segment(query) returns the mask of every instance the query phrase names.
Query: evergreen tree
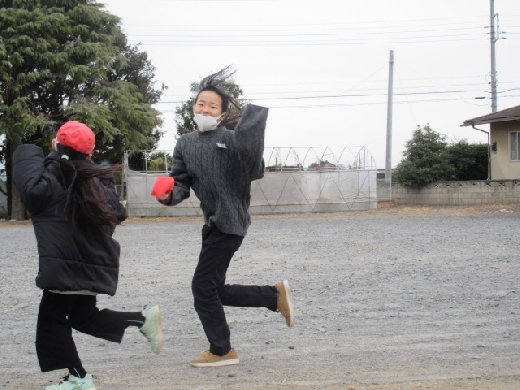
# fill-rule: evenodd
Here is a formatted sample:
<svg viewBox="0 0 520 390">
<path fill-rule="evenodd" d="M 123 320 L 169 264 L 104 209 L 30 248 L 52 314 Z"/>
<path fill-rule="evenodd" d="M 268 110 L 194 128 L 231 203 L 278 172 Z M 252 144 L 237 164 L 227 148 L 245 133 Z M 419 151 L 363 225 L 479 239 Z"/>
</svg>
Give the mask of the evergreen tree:
<svg viewBox="0 0 520 390">
<path fill-rule="evenodd" d="M 153 68 L 144 53 L 139 53 L 138 48 L 128 46 L 120 25 L 119 18 L 105 11 L 102 5 L 92 0 L 0 0 L 0 135 L 4 135 L 2 149 L 7 168 L 9 197 L 9 212 L 14 219 L 23 219 L 25 214 L 16 190 L 12 185 L 10 157 L 20 143 L 30 142 L 42 146 L 45 152 L 50 151 L 50 142 L 59 126 L 68 120 L 77 120 L 87 123 L 96 134 L 96 150 L 94 156 L 110 162 L 120 162 L 125 149 L 152 149 L 161 135 L 156 128 L 162 124 L 159 112 L 151 106 L 160 98 L 160 91 L 153 90 Z"/>
<path fill-rule="evenodd" d="M 446 137 L 432 130 L 428 124 L 423 129 L 419 128 L 414 131 L 411 139 L 406 144 L 406 149 L 403 154 L 403 160 L 397 165 L 393 176 L 395 181 L 405 186 L 416 187 L 421 187 L 431 182 L 453 180 L 455 177 L 455 171 L 449 160 L 448 145 L 445 139 Z"/>
<path fill-rule="evenodd" d="M 488 144 L 469 144 L 465 139 L 449 146 L 448 151 L 449 159 L 450 163 L 454 168 L 456 176 L 455 180 L 461 181 L 476 180 L 486 180 L 488 177 Z"/>
</svg>

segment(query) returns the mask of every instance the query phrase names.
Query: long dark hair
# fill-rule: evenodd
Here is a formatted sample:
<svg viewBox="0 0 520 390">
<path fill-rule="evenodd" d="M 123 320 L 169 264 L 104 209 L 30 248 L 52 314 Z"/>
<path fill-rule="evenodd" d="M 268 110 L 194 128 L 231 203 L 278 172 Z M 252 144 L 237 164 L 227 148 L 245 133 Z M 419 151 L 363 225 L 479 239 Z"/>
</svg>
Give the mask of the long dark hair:
<svg viewBox="0 0 520 390">
<path fill-rule="evenodd" d="M 64 213 L 66 217 L 74 226 L 87 233 L 99 233 L 111 235 L 117 225 L 121 223 L 120 210 L 115 203 L 117 199 L 113 185 L 113 173 L 121 168 L 117 166 L 98 167 L 85 155 L 62 145 L 58 144 L 59 163 L 62 180 L 66 189 L 67 197 Z"/>
</svg>

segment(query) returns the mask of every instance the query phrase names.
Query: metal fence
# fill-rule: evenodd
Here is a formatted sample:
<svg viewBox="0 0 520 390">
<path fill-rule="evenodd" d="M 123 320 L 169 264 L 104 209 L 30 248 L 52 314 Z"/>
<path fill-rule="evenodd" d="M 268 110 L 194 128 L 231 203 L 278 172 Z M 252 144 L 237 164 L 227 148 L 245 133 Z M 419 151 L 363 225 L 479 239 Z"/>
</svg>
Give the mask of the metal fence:
<svg viewBox="0 0 520 390">
<path fill-rule="evenodd" d="M 346 211 L 377 208 L 377 172 L 375 163 L 369 151 L 364 147 L 321 148 L 315 147 L 301 148 L 287 147 L 265 148 L 264 152 L 265 168 L 264 178 L 253 182 L 251 190 L 251 214 L 258 214 Z M 174 207 L 163 206 L 150 196 L 150 192 L 157 176 L 166 175 L 171 168 L 171 151 L 137 151 L 131 152 L 134 157 L 140 153 L 144 170 L 130 169 L 129 162 L 130 152 L 125 155 L 123 182 L 125 187 L 127 209 L 130 216 L 166 216 L 201 215 L 200 203 L 193 192 L 187 200 Z M 157 167 L 157 160 L 164 161 L 159 170 L 150 170 L 153 161 Z"/>
</svg>

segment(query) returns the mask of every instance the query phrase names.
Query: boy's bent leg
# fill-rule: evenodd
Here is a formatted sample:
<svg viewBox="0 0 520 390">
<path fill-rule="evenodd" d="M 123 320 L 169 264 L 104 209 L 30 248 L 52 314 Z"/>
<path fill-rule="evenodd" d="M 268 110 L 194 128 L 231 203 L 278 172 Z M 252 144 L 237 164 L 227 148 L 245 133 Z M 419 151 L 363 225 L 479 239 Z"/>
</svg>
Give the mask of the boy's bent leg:
<svg viewBox="0 0 520 390">
<path fill-rule="evenodd" d="M 277 304 L 278 292 L 276 286 L 267 286 L 241 285 L 235 284 L 233 285 L 226 285 L 221 289 L 220 294 L 221 301 L 224 306 L 243 307 L 264 307 L 272 311 L 277 311 Z"/>
<path fill-rule="evenodd" d="M 285 280 L 276 284 L 275 286 L 260 286 L 238 285 L 225 285 L 221 290 L 220 296 L 223 305 L 227 306 L 244 307 L 265 307 L 272 311 L 279 312 L 285 318 L 287 326 L 292 327 L 294 323 L 294 309 L 289 282 Z"/>
</svg>

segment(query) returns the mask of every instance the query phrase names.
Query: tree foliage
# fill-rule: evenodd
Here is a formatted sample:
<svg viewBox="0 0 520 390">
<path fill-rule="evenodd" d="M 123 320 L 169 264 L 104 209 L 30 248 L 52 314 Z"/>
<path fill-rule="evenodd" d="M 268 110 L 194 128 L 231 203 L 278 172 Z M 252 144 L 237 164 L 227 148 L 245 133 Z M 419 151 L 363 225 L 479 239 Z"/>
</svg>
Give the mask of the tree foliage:
<svg viewBox="0 0 520 390">
<path fill-rule="evenodd" d="M 221 81 L 219 87 L 222 91 L 230 96 L 237 102 L 239 107 L 236 107 L 231 104 L 227 113 L 228 123 L 226 123 L 226 127 L 233 129 L 241 114 L 240 107 L 249 102 L 245 99 L 239 97 L 244 93 L 238 84 L 235 83 L 234 78 L 235 71 L 229 66 L 226 67 L 217 72 Z M 177 134 L 178 136 L 192 132 L 197 128 L 194 120 L 193 107 L 195 103 L 195 99 L 203 84 L 205 79 L 210 76 L 206 76 L 199 81 L 190 83 L 190 91 L 193 96 L 176 108 L 175 115 L 175 120 L 177 128 Z"/>
<path fill-rule="evenodd" d="M 456 174 L 455 180 L 461 181 L 476 180 L 486 180 L 488 177 L 488 144 L 469 144 L 465 139 L 449 146 L 448 151 L 450 164 L 454 167 Z"/>
<path fill-rule="evenodd" d="M 449 157 L 447 147 L 446 137 L 432 130 L 428 124 L 423 128 L 419 128 L 414 131 L 411 139 L 406 144 L 406 148 L 403 154 L 403 160 L 397 165 L 393 176 L 395 181 L 405 186 L 416 187 L 421 187 L 432 182 L 447 180 L 453 180 L 455 176 L 454 166 L 449 163 Z"/>
<path fill-rule="evenodd" d="M 403 160 L 399 163 L 394 171 L 393 178 L 396 182 L 406 186 L 419 188 L 429 183 L 440 181 L 446 181 L 485 180 L 487 176 L 488 162 L 488 150 L 486 144 L 470 144 L 464 140 L 451 144 L 446 143 L 446 136 L 438 134 L 427 125 L 423 128 L 416 129 L 411 138 L 406 144 L 406 149 L 403 155 Z"/>
<path fill-rule="evenodd" d="M 6 162 L 9 189 L 11 176 L 10 155 L 20 143 L 33 143 L 43 147 L 45 152 L 50 151 L 50 141 L 59 126 L 68 120 L 78 120 L 86 123 L 96 134 L 96 149 L 93 157 L 111 162 L 121 162 L 124 149 L 153 149 L 161 135 L 158 129 L 162 122 L 159 112 L 151 106 L 159 100 L 161 92 L 153 89 L 154 69 L 145 53 L 140 53 L 137 46 L 129 46 L 121 29 L 119 18 L 105 11 L 102 5 L 92 0 L 0 0 L 0 135 L 4 135 L 2 149 Z"/>
<path fill-rule="evenodd" d="M 149 157 L 148 167 L 148 171 L 156 171 L 169 172 L 173 164 L 173 156 L 164 152 L 156 152 L 150 154 Z"/>
</svg>

